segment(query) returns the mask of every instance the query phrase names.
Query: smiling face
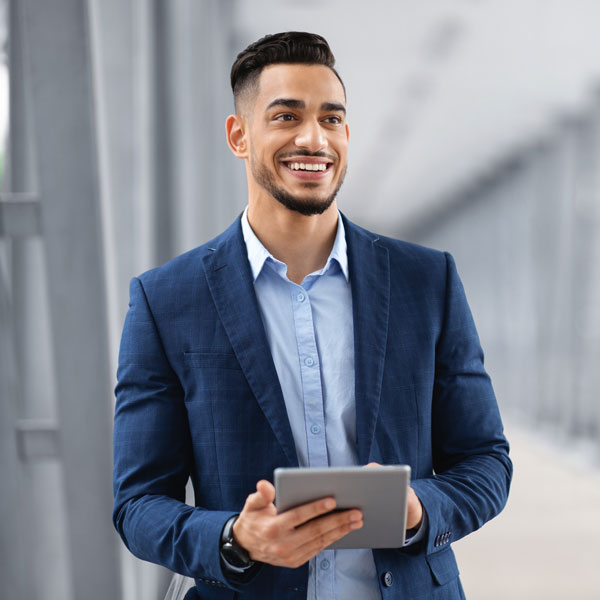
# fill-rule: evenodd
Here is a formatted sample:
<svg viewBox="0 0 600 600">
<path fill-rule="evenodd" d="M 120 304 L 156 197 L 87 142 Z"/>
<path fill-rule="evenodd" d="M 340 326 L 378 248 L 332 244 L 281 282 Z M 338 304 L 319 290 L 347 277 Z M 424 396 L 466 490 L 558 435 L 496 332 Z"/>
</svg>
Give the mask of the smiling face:
<svg viewBox="0 0 600 600">
<path fill-rule="evenodd" d="M 343 181 L 346 170 L 349 131 L 345 118 L 345 95 L 342 85 L 331 69 L 321 65 L 289 64 L 277 64 L 266 67 L 260 74 L 257 89 L 247 101 L 245 112 L 247 128 L 243 137 L 247 146 L 248 170 L 250 201 L 266 195 L 290 209 L 305 215 L 320 214 L 330 207 Z"/>
</svg>

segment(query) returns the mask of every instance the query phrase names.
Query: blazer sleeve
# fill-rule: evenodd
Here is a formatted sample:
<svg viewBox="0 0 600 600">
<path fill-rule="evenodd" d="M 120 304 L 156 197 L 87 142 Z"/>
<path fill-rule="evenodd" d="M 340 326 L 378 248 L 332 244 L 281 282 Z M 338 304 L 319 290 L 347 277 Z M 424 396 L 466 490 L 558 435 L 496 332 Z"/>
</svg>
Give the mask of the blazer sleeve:
<svg viewBox="0 0 600 600">
<path fill-rule="evenodd" d="M 508 456 L 509 447 L 505 437 L 499 411 L 490 380 L 483 366 L 483 354 L 473 320 L 453 258 L 446 252 L 446 285 L 443 324 L 437 343 L 432 412 L 432 450 L 434 473 L 431 477 L 415 480 L 411 484 L 422 503 L 428 518 L 428 531 L 425 541 L 427 554 L 435 553 L 454 541 L 477 529 L 500 512 L 506 503 L 512 474 L 512 464 Z"/>
<path fill-rule="evenodd" d="M 130 284 L 130 307 L 125 321 L 120 350 L 116 392 L 117 399 L 114 423 L 114 501 L 113 522 L 125 545 L 139 558 L 160 564 L 173 571 L 214 584 L 225 584 L 234 588 L 222 572 L 219 555 L 220 533 L 225 522 L 234 512 L 214 511 L 184 504 L 185 490 L 192 464 L 191 443 L 182 387 L 167 358 L 141 282 L 135 277 Z"/>
</svg>

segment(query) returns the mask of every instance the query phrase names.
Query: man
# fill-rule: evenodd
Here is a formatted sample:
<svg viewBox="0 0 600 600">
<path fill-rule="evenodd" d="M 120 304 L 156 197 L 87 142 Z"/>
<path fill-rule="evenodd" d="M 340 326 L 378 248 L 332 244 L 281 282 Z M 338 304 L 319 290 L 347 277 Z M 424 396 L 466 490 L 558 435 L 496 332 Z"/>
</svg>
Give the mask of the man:
<svg viewBox="0 0 600 600">
<path fill-rule="evenodd" d="M 336 196 L 346 172 L 348 137 L 345 90 L 326 40 L 314 34 L 288 32 L 263 38 L 240 53 L 231 71 L 236 113 L 226 121 L 227 141 L 233 153 L 245 162 L 248 185 L 248 207 L 229 229 L 212 241 L 132 281 L 130 309 L 125 323 L 120 356 L 115 423 L 115 526 L 132 553 L 196 579 L 196 587 L 186 598 L 285 599 L 464 598 L 450 542 L 470 533 L 499 512 L 506 502 L 512 469 L 494 395 L 484 368 L 478 338 L 452 258 L 447 254 L 371 234 L 351 223 L 337 211 Z M 363 524 L 359 510 L 332 512 L 334 499 L 325 499 L 276 515 L 272 471 L 281 466 L 365 465 L 369 463 L 411 465 L 412 475 L 405 547 L 380 550 L 326 550 L 331 543 Z M 189 476 L 195 489 L 195 508 L 183 503 Z"/>
</svg>

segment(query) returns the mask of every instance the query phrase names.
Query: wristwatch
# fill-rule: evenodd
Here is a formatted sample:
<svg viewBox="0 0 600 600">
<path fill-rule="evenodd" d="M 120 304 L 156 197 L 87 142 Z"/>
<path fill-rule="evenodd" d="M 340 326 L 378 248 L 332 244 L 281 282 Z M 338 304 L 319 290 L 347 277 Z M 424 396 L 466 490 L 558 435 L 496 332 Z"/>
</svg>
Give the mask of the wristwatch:
<svg viewBox="0 0 600 600">
<path fill-rule="evenodd" d="M 234 514 L 225 524 L 222 531 L 220 545 L 220 555 L 227 569 L 238 575 L 242 575 L 248 573 L 256 563 L 250 557 L 247 551 L 236 542 L 233 535 L 233 526 L 239 516 Z"/>
</svg>

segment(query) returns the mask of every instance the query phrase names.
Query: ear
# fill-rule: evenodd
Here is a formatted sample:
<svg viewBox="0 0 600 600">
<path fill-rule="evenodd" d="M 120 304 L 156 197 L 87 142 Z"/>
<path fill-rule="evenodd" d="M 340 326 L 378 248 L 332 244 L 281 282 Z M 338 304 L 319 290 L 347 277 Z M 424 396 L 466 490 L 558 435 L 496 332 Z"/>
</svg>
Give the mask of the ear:
<svg viewBox="0 0 600 600">
<path fill-rule="evenodd" d="M 349 138 L 350 133 L 348 124 L 346 122 L 345 128 L 347 140 L 348 142 Z"/>
<path fill-rule="evenodd" d="M 226 123 L 226 135 L 228 146 L 234 155 L 239 158 L 248 158 L 248 146 L 246 138 L 247 125 L 245 120 L 241 115 L 235 114 L 227 116 Z"/>
</svg>

